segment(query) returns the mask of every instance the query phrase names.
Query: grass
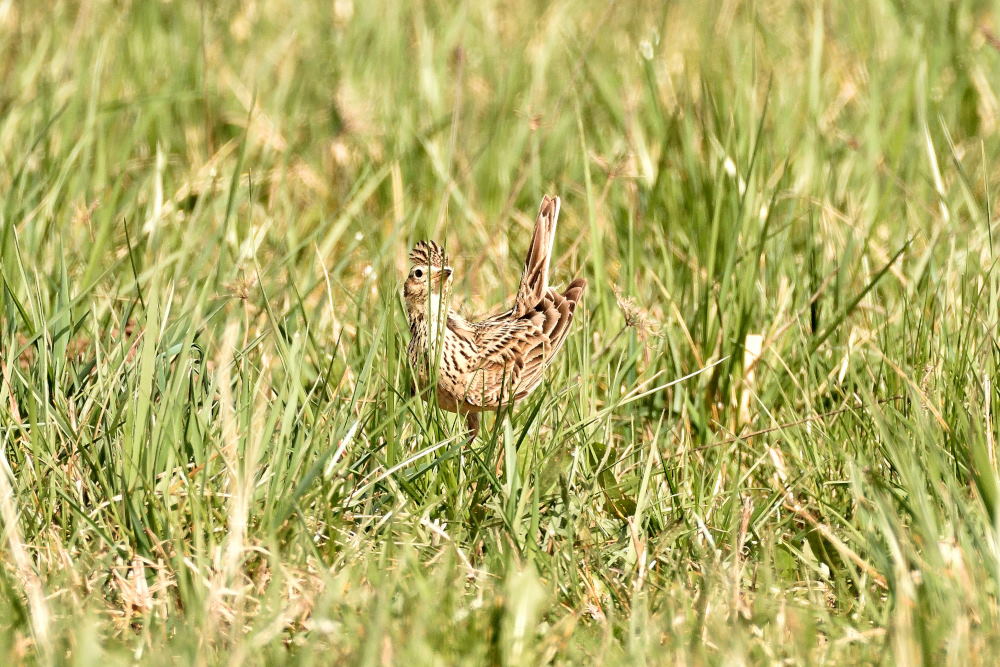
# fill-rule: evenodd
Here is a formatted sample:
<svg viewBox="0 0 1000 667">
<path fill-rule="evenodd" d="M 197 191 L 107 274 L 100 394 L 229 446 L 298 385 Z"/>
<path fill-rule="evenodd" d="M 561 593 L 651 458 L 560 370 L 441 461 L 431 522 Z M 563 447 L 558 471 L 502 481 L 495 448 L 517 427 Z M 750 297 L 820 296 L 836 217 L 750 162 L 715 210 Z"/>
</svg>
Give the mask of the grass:
<svg viewBox="0 0 1000 667">
<path fill-rule="evenodd" d="M 60 663 L 682 663 L 796 662 L 989 663 L 1000 648 L 1000 473 L 996 459 L 1000 294 L 995 251 L 1000 62 L 996 5 L 986 2 L 742 3 L 440 2 L 57 2 L 49 9 L 0 0 L 0 433 L 0 654 L 7 662 Z M 410 245 L 423 237 L 447 243 L 468 313 L 484 313 L 512 295 L 537 202 L 545 192 L 564 198 L 554 279 L 588 278 L 585 307 L 543 387 L 468 448 L 458 419 L 414 398 L 404 352 L 408 334 L 398 295 Z M 701 375 L 664 385 L 723 359 Z"/>
</svg>

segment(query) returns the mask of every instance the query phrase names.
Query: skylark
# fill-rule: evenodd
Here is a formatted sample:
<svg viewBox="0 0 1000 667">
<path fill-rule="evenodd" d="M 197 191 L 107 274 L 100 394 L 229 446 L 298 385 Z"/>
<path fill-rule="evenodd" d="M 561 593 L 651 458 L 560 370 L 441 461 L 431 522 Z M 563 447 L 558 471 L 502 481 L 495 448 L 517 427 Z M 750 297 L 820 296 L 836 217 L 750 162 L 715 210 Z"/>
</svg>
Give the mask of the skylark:
<svg viewBox="0 0 1000 667">
<path fill-rule="evenodd" d="M 542 200 L 514 305 L 507 311 L 478 322 L 469 322 L 450 307 L 453 271 L 444 250 L 434 241 L 419 241 L 410 254 L 411 268 L 404 283 L 403 292 L 411 334 L 408 356 L 420 389 L 436 382 L 436 400 L 442 409 L 464 415 L 473 440 L 479 429 L 479 412 L 499 409 L 525 397 L 540 384 L 543 372 L 563 344 L 576 308 L 585 290 L 586 282 L 583 278 L 574 279 L 562 294 L 548 285 L 549 268 L 560 207 L 560 198 L 544 196 Z"/>
</svg>

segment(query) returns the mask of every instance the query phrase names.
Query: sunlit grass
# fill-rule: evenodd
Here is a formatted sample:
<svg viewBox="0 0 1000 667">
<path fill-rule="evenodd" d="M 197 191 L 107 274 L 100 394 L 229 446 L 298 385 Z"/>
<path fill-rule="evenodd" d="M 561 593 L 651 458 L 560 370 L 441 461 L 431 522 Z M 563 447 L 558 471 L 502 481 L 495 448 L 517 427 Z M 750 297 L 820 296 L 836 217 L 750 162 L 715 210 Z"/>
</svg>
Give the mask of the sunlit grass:
<svg viewBox="0 0 1000 667">
<path fill-rule="evenodd" d="M 994 276 L 1000 62 L 995 9 L 987 3 L 620 3 L 279 2 L 59 2 L 52 8 L 0 1 L 0 423 L 5 453 L 0 477 L 0 653 L 10 662 L 490 663 L 591 662 L 990 662 L 1000 643 L 997 432 L 1000 284 Z M 544 385 L 505 420 L 485 419 L 482 438 L 467 447 L 460 420 L 415 397 L 404 355 L 408 334 L 398 294 L 409 247 L 423 237 L 446 243 L 456 269 L 458 295 L 470 316 L 496 309 L 513 293 L 539 199 L 546 193 L 563 197 L 554 280 L 589 279 L 584 307 Z"/>
</svg>

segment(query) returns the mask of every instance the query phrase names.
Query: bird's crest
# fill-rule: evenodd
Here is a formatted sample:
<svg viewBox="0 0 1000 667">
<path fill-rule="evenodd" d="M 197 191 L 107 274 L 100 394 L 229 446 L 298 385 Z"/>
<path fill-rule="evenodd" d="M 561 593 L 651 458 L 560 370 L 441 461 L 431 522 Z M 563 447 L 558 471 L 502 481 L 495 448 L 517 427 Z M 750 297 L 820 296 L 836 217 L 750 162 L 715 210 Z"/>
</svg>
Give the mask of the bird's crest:
<svg viewBox="0 0 1000 667">
<path fill-rule="evenodd" d="M 409 258 L 412 264 L 418 266 L 428 266 L 445 267 L 450 265 L 448 258 L 445 252 L 438 244 L 433 241 L 419 241 L 410 253 Z"/>
</svg>

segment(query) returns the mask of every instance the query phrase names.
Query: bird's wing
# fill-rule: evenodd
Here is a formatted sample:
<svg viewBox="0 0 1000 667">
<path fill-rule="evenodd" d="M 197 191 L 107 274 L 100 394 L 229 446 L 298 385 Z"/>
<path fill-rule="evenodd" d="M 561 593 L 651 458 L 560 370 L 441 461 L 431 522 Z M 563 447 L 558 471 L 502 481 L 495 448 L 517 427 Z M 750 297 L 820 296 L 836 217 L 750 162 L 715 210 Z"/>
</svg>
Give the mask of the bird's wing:
<svg viewBox="0 0 1000 667">
<path fill-rule="evenodd" d="M 496 317 L 475 324 L 475 340 L 479 355 L 472 367 L 472 375 L 468 383 L 465 398 L 466 402 L 479 408 L 496 407 L 511 398 L 520 382 L 520 375 L 525 362 L 523 353 L 540 332 L 530 320 L 512 320 L 505 317 Z"/>
<path fill-rule="evenodd" d="M 514 398 L 518 400 L 526 396 L 540 384 L 543 373 L 561 347 L 567 334 L 577 306 L 586 287 L 586 283 L 582 278 L 573 282 L 562 294 L 550 288 L 529 316 L 536 322 L 542 333 L 529 345 L 520 351 L 523 362 Z"/>
<path fill-rule="evenodd" d="M 519 287 L 512 312 L 513 318 L 521 318 L 534 308 L 544 297 L 548 289 L 548 273 L 560 208 L 560 199 L 556 197 L 543 196 L 536 219 L 534 231 L 527 255 Z"/>
<path fill-rule="evenodd" d="M 563 294 L 550 288 L 528 313 L 520 319 L 495 318 L 476 324 L 476 343 L 481 356 L 468 387 L 466 401 L 478 407 L 495 407 L 504 402 L 521 399 L 534 390 L 541 381 L 543 372 L 563 343 L 577 304 L 580 300 L 586 285 L 585 280 L 579 279 L 571 284 Z"/>
</svg>

